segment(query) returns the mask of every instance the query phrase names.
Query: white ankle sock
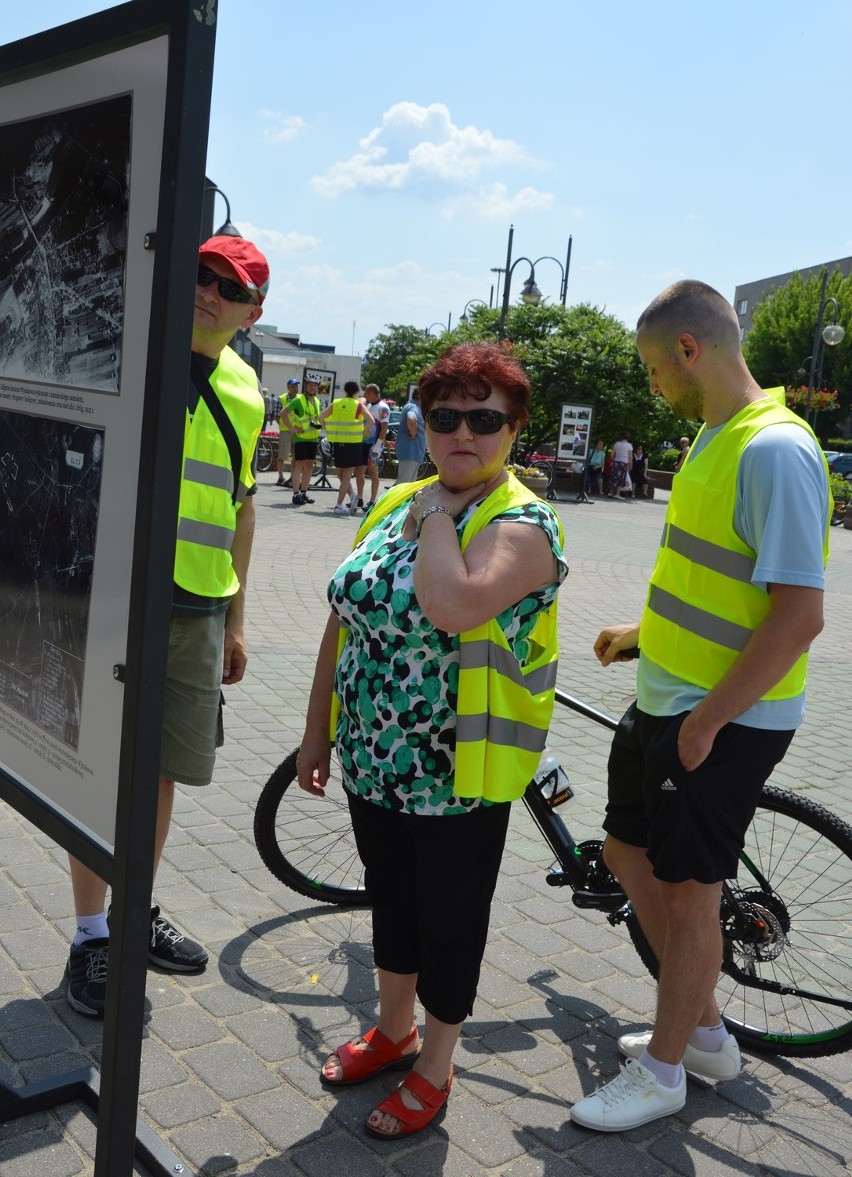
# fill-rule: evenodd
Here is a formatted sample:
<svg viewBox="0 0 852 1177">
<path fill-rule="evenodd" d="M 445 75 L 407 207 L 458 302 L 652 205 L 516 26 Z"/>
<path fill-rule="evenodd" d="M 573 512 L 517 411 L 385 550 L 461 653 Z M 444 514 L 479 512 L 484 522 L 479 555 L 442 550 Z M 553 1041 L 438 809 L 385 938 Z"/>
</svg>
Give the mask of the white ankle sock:
<svg viewBox="0 0 852 1177">
<path fill-rule="evenodd" d="M 717 1026 L 707 1027 L 697 1026 L 690 1037 L 689 1043 L 697 1049 L 708 1053 L 720 1051 L 724 1044 L 730 1036 L 724 1024 L 720 1022 Z"/>
<path fill-rule="evenodd" d="M 667 1064 L 650 1056 L 646 1048 L 638 1059 L 639 1063 L 654 1074 L 658 1081 L 667 1088 L 674 1088 L 679 1084 L 683 1075 L 683 1069 L 681 1064 Z"/>
<path fill-rule="evenodd" d="M 78 946 L 86 941 L 96 938 L 107 938 L 109 934 L 106 911 L 97 914 L 76 916 L 76 933 L 73 939 L 73 945 Z"/>
</svg>

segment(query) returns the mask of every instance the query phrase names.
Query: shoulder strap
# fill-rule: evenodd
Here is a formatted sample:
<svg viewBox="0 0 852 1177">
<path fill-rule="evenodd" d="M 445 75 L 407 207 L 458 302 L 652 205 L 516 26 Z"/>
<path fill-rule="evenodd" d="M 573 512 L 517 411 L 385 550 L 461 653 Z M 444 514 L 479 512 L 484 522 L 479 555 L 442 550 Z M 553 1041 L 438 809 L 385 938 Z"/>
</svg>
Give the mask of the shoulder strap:
<svg viewBox="0 0 852 1177">
<path fill-rule="evenodd" d="M 235 506 L 237 501 L 243 457 L 241 444 L 236 429 L 210 383 L 198 367 L 193 362 L 190 372 L 192 381 L 207 407 L 225 442 L 231 464 L 233 479 L 232 502 Z"/>
</svg>

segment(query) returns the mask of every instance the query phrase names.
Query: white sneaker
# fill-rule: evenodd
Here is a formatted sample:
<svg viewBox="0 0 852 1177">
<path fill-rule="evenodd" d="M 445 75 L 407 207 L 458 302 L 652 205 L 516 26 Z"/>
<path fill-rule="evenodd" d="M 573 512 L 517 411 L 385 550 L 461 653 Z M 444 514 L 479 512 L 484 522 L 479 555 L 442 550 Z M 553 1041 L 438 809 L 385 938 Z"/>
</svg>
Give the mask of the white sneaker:
<svg viewBox="0 0 852 1177">
<path fill-rule="evenodd" d="M 652 1072 L 633 1059 L 629 1059 L 621 1073 L 613 1080 L 576 1104 L 570 1110 L 571 1119 L 582 1126 L 600 1131 L 615 1132 L 635 1128 L 681 1110 L 686 1101 L 686 1077 L 683 1073 L 680 1082 L 674 1089 L 660 1084 Z"/>
<path fill-rule="evenodd" d="M 687 1043 L 682 1062 L 685 1070 L 702 1077 L 717 1080 L 728 1080 L 736 1078 L 741 1071 L 742 1063 L 738 1044 L 735 1038 L 729 1037 L 718 1052 L 702 1051 Z M 647 1047 L 652 1037 L 652 1030 L 623 1035 L 618 1038 L 618 1048 L 627 1058 L 638 1059 Z"/>
<path fill-rule="evenodd" d="M 334 507 L 333 512 L 336 515 L 349 515 L 349 510 L 343 504 L 339 504 Z"/>
<path fill-rule="evenodd" d="M 355 515 L 358 509 L 358 495 L 354 490 L 350 496 L 348 508 L 348 513 L 351 515 Z"/>
</svg>

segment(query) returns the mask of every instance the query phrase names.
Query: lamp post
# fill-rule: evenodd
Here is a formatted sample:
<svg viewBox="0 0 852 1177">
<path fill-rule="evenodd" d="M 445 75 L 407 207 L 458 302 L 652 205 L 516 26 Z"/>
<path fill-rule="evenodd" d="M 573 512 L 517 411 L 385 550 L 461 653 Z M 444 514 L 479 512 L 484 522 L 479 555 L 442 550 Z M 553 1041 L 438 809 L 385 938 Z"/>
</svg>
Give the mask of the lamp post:
<svg viewBox="0 0 852 1177">
<path fill-rule="evenodd" d="M 488 308 L 489 304 L 486 304 L 484 300 L 475 298 L 468 301 L 465 305 L 462 313 L 460 317 L 459 322 L 466 325 L 469 321 L 467 314 L 468 307 L 476 304 Z"/>
<path fill-rule="evenodd" d="M 833 347 L 838 345 L 843 340 L 845 333 L 844 328 L 838 323 L 839 307 L 837 299 L 833 296 L 827 296 L 828 270 L 822 273 L 819 306 L 812 353 L 803 363 L 799 375 L 808 374 L 808 400 L 813 392 L 822 387 L 822 376 L 826 345 Z M 832 303 L 832 322 L 823 327 L 827 303 Z M 817 410 L 814 406 L 812 425 L 816 423 Z"/>
<path fill-rule="evenodd" d="M 450 332 L 452 315 L 450 311 L 446 326 L 441 322 L 437 322 L 430 324 L 424 331 L 425 336 L 431 336 L 433 327 L 438 327 L 441 334 Z"/>
<path fill-rule="evenodd" d="M 205 212 L 208 212 L 208 193 L 210 193 L 209 215 L 206 219 L 211 226 L 213 222 L 213 209 L 216 192 L 220 195 L 226 204 L 226 220 L 212 235 L 217 236 L 223 236 L 242 237 L 241 233 L 231 221 L 231 212 L 229 200 L 224 192 L 213 184 L 206 184 L 204 190 L 204 202 Z"/>
<path fill-rule="evenodd" d="M 544 260 L 552 260 L 559 266 L 561 274 L 560 299 L 563 308 L 566 304 L 568 279 L 572 246 L 572 239 L 570 235 L 565 266 L 551 255 L 545 255 L 533 261 L 525 257 L 518 258 L 512 262 L 513 226 L 510 225 L 508 240 L 506 266 L 496 271 L 505 274 L 500 322 L 498 328 L 498 338 L 505 339 L 505 326 L 508 312 L 512 274 L 516 265 L 523 261 L 530 265 L 530 273 L 523 286 L 521 298 L 527 305 L 537 305 L 541 301 L 542 295 L 535 281 L 535 265 Z"/>
</svg>

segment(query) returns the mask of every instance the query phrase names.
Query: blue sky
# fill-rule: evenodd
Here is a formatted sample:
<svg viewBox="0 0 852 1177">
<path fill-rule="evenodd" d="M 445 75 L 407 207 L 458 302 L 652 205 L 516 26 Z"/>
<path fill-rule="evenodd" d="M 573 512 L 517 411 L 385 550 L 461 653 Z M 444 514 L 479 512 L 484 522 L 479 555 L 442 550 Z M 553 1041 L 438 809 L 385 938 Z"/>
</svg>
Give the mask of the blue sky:
<svg viewBox="0 0 852 1177">
<path fill-rule="evenodd" d="M 849 47 L 852 42 L 852 7 L 847 0 L 612 0 L 608 3 L 541 0 L 529 5 L 498 0 L 431 0 L 426 4 L 220 0 L 207 172 L 229 196 L 234 221 L 267 252 L 273 271 L 265 321 L 344 351 L 361 353 L 386 323 L 455 323 L 468 299 L 489 300 L 493 267 L 504 266 L 509 223 L 515 223 L 515 257 L 564 256 L 574 237 L 567 300 L 604 307 L 632 327 L 639 312 L 661 288 L 680 277 L 701 278 L 732 298 L 736 284 L 852 254 Z M 4 5 L 2 34 L 9 41 L 109 7 L 103 2 L 44 0 L 36 7 Z M 557 302 L 561 274 L 553 262 L 543 261 L 535 273 L 543 295 Z M 513 302 L 529 270 L 522 262 L 513 272 Z"/>
</svg>

